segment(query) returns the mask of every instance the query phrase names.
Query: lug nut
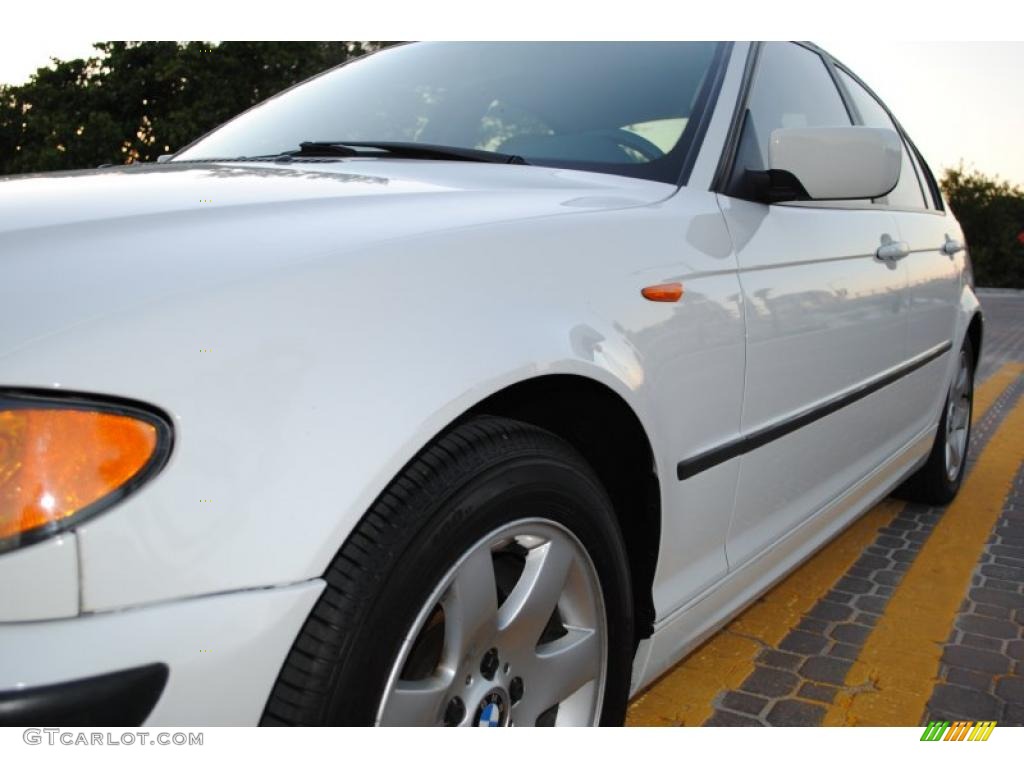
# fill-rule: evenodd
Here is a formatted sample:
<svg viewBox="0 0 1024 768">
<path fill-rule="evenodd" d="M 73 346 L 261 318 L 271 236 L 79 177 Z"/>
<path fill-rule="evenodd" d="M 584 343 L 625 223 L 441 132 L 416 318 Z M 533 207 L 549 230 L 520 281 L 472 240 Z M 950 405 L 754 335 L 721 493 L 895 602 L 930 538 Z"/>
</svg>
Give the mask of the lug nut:
<svg viewBox="0 0 1024 768">
<path fill-rule="evenodd" d="M 449 701 L 446 709 L 444 719 L 445 726 L 452 727 L 458 726 L 464 719 L 466 711 L 464 703 L 460 697 L 455 697 Z"/>
<path fill-rule="evenodd" d="M 524 687 L 522 677 L 515 677 L 510 681 L 509 688 L 509 696 L 512 705 L 516 704 L 522 697 L 524 692 Z"/>
<path fill-rule="evenodd" d="M 492 648 L 486 652 L 481 661 L 480 671 L 484 678 L 488 680 L 492 680 L 499 666 L 499 660 L 498 653 L 496 648 Z"/>
</svg>

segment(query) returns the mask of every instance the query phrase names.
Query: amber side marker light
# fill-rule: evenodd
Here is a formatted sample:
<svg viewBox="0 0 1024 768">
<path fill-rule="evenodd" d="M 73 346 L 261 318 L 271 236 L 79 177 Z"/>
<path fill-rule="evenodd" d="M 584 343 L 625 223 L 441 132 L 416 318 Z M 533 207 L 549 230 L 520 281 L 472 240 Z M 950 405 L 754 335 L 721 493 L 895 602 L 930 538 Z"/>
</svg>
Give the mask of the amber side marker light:
<svg viewBox="0 0 1024 768">
<path fill-rule="evenodd" d="M 641 290 L 642 295 L 648 300 L 656 302 L 677 302 L 683 296 L 684 290 L 682 283 L 676 282 L 659 284 L 646 287 Z"/>
<path fill-rule="evenodd" d="M 35 396 L 0 396 L 0 552 L 32 542 L 78 523 L 123 498 L 162 467 L 170 450 L 170 427 L 164 419 L 135 408 L 87 402 L 75 399 L 50 402 Z"/>
</svg>

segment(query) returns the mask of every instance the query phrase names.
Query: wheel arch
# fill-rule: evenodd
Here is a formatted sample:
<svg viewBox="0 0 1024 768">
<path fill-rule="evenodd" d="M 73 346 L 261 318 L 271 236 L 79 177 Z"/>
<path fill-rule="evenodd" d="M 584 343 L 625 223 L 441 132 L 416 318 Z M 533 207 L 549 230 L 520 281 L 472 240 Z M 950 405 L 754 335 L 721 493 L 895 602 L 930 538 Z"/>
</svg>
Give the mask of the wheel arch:
<svg viewBox="0 0 1024 768">
<path fill-rule="evenodd" d="M 973 286 L 970 282 L 964 281 L 961 286 L 958 303 L 957 332 L 963 334 L 959 339 L 961 346 L 966 340 L 970 340 L 973 349 L 972 362 L 975 373 L 982 356 L 981 355 L 984 332 L 984 319 L 982 306 Z M 954 336 L 954 342 L 959 337 Z"/>
<path fill-rule="evenodd" d="M 633 590 L 636 641 L 651 636 L 654 622 L 653 583 L 658 559 L 661 530 L 661 494 L 652 444 L 642 423 L 630 404 L 609 387 L 593 379 L 578 374 L 549 374 L 516 382 L 492 394 L 469 409 L 463 419 L 479 415 L 503 416 L 528 423 L 556 434 L 569 443 L 585 458 L 600 478 L 611 498 L 627 550 Z"/>
</svg>

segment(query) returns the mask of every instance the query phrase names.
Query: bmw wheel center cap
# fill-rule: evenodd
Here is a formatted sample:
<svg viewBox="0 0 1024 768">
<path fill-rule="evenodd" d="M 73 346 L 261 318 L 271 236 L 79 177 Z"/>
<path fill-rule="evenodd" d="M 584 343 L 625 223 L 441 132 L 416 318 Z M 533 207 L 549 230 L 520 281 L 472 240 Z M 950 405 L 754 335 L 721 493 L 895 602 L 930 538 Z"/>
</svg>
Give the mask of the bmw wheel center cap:
<svg viewBox="0 0 1024 768">
<path fill-rule="evenodd" d="M 508 699 L 504 691 L 496 687 L 486 694 L 478 705 L 474 719 L 474 726 L 481 727 L 502 727 L 508 725 L 509 713 Z"/>
</svg>

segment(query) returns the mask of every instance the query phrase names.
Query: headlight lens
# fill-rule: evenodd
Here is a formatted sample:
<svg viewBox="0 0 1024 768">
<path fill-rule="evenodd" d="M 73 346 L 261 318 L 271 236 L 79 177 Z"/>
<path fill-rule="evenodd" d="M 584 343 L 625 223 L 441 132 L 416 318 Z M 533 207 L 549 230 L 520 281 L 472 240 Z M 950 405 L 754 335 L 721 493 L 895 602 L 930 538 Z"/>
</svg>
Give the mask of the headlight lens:
<svg viewBox="0 0 1024 768">
<path fill-rule="evenodd" d="M 0 552 L 67 528 L 124 497 L 163 466 L 170 449 L 170 429 L 166 419 L 138 408 L 71 398 L 49 401 L 38 395 L 0 395 Z"/>
</svg>

